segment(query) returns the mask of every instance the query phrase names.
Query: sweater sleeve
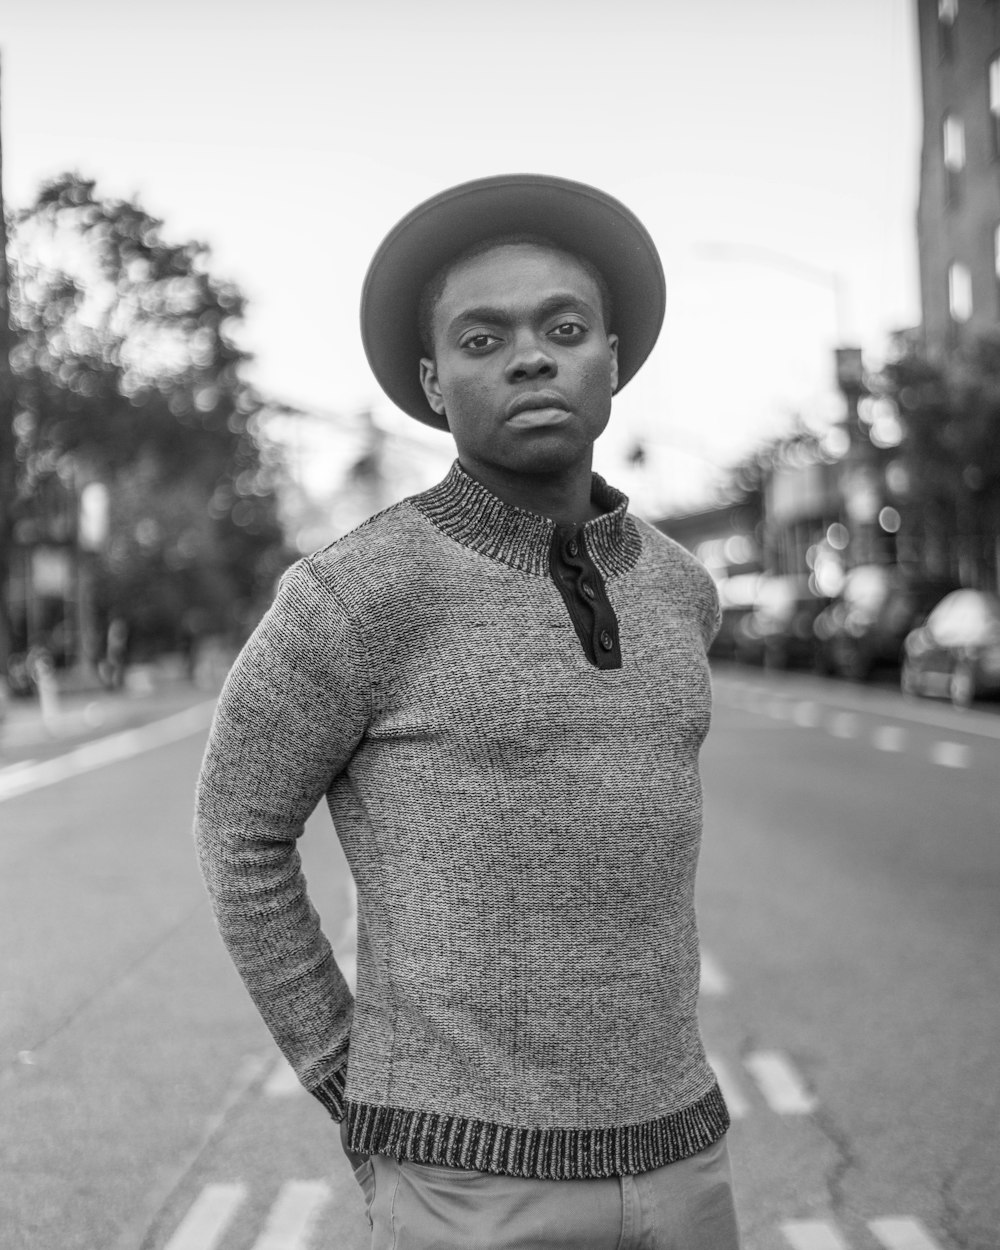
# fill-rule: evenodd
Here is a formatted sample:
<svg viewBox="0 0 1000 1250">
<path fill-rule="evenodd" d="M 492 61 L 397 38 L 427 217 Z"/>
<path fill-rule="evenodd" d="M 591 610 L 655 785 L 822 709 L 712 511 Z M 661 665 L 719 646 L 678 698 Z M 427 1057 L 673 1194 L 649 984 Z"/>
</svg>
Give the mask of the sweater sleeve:
<svg viewBox="0 0 1000 1250">
<path fill-rule="evenodd" d="M 319 584 L 305 560 L 286 572 L 275 601 L 237 659 L 224 685 L 215 714 L 197 788 L 195 834 L 198 857 L 219 930 L 238 971 L 272 1035 L 307 1089 L 339 1120 L 343 1115 L 347 1056 L 354 1001 L 307 893 L 296 844 L 305 822 L 335 778 L 346 766 L 369 720 L 370 694 L 366 651 L 354 625 L 333 593 Z"/>
</svg>

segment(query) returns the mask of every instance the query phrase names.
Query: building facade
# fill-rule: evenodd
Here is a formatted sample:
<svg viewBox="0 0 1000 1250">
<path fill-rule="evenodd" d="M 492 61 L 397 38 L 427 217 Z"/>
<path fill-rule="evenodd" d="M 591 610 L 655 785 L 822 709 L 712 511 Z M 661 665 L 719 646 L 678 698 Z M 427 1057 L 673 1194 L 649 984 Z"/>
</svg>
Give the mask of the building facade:
<svg viewBox="0 0 1000 1250">
<path fill-rule="evenodd" d="M 958 344 L 964 334 L 1000 328 L 1000 0 L 917 0 L 923 119 L 923 133 L 918 220 L 918 238 L 924 342 L 929 355 L 939 357 Z"/>
</svg>

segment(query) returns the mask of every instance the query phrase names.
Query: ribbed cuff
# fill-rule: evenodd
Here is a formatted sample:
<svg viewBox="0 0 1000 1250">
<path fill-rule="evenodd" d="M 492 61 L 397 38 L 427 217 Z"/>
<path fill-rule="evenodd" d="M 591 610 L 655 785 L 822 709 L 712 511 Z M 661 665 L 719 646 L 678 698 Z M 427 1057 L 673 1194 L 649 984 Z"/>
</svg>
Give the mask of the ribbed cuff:
<svg viewBox="0 0 1000 1250">
<path fill-rule="evenodd" d="M 341 1121 L 345 1114 L 345 1095 L 347 1070 L 345 1065 L 330 1075 L 319 1085 L 310 1089 L 310 1093 L 320 1101 L 335 1121 Z"/>
</svg>

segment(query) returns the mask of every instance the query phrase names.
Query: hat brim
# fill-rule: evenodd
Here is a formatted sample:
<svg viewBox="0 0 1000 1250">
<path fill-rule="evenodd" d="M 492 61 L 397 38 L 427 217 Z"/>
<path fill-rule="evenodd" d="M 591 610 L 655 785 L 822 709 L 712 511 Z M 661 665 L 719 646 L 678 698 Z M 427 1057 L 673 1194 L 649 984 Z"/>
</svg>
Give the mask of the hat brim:
<svg viewBox="0 0 1000 1250">
<path fill-rule="evenodd" d="M 638 218 L 618 200 L 588 185 L 546 175 L 512 174 L 472 181 L 445 190 L 417 206 L 390 231 L 374 255 L 363 285 L 361 303 L 361 335 L 370 367 L 387 396 L 407 414 L 431 426 L 446 430 L 447 422 L 429 407 L 419 377 L 419 360 L 425 355 L 418 329 L 418 304 L 423 287 L 445 264 L 475 244 L 495 236 L 518 233 L 536 233 L 588 259 L 603 274 L 612 296 L 612 331 L 618 335 L 619 392 L 636 373 L 653 348 L 662 325 L 666 298 L 664 274 L 654 242 Z"/>
</svg>

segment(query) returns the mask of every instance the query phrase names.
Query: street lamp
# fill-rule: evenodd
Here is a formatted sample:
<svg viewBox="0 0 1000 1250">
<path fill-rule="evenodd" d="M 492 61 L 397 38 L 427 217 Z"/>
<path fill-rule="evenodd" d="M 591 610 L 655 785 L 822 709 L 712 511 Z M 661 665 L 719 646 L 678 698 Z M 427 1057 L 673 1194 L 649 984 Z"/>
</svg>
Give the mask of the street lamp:
<svg viewBox="0 0 1000 1250">
<path fill-rule="evenodd" d="M 783 273 L 824 288 L 833 295 L 836 334 L 839 345 L 844 342 L 847 324 L 847 302 L 844 281 L 839 273 L 765 246 L 715 240 L 702 240 L 694 243 L 694 250 L 701 258 L 717 262 L 732 261 L 753 263 Z"/>
</svg>

